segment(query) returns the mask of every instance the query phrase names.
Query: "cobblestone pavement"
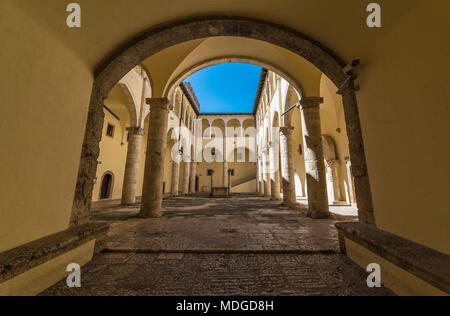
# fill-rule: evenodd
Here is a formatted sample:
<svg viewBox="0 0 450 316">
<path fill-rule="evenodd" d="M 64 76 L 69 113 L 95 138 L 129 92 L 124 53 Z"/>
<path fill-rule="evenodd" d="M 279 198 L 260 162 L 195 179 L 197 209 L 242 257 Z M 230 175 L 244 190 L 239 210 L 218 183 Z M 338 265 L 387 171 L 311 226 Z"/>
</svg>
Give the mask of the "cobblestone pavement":
<svg viewBox="0 0 450 316">
<path fill-rule="evenodd" d="M 110 206 L 107 210 L 95 209 L 91 219 L 111 222 L 111 227 L 105 252 L 97 256 L 82 269 L 82 289 L 68 289 L 64 280 L 46 291 L 41 295 L 392 295 L 387 289 L 369 289 L 366 284 L 367 273 L 340 253 L 333 220 L 313 220 L 306 217 L 304 211 L 292 210 L 266 198 L 247 196 L 238 196 L 230 199 L 211 199 L 204 197 L 181 197 L 164 201 L 164 217 L 157 219 L 137 219 L 138 205 L 131 207 Z"/>
</svg>

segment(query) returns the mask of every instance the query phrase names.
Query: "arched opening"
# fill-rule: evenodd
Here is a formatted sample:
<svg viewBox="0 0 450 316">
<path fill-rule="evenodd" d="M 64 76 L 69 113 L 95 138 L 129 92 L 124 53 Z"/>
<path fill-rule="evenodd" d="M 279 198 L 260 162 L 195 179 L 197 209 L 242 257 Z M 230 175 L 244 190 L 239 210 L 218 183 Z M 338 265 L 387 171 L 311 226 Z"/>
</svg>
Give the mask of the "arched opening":
<svg viewBox="0 0 450 316">
<path fill-rule="evenodd" d="M 362 193 L 357 195 L 361 221 L 374 223 L 374 218 L 361 132 L 357 109 L 357 103 L 351 81 L 349 82 L 342 70 L 344 63 L 334 56 L 330 55 L 327 50 L 299 34 L 264 22 L 253 21 L 237 18 L 220 18 L 214 19 L 189 22 L 167 28 L 153 33 L 137 40 L 113 58 L 111 62 L 100 69 L 96 77 L 91 99 L 88 122 L 81 160 L 73 211 L 71 223 L 77 223 L 81 213 L 85 213 L 89 207 L 89 198 L 92 185 L 88 180 L 94 178 L 95 172 L 95 165 L 89 163 L 96 154 L 98 146 L 98 137 L 99 123 L 102 119 L 98 109 L 104 97 L 113 86 L 127 71 L 146 58 L 168 47 L 191 40 L 202 38 L 221 36 L 235 36 L 259 40 L 279 46 L 290 51 L 307 60 L 323 72 L 337 87 L 342 87 L 345 82 L 349 83 L 343 90 L 343 101 L 353 166 L 358 173 L 355 177 L 355 190 Z M 172 41 L 164 41 L 169 36 Z"/>
<path fill-rule="evenodd" d="M 113 188 L 114 180 L 112 172 L 108 172 L 103 175 L 100 187 L 101 187 L 100 192 L 99 200 L 111 199 Z"/>
</svg>

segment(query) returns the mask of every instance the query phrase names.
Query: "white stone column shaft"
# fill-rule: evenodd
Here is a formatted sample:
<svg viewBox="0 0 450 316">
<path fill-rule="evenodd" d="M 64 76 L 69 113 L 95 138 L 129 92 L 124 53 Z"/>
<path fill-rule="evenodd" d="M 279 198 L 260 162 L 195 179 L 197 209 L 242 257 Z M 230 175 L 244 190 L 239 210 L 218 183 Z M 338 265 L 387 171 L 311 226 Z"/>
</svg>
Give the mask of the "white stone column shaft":
<svg viewBox="0 0 450 316">
<path fill-rule="evenodd" d="M 122 198 L 121 203 L 125 205 L 135 204 L 138 176 L 139 172 L 140 158 L 142 144 L 142 140 L 144 133 L 144 129 L 137 127 L 128 128 L 129 134 L 127 154 L 126 162 L 123 185 L 122 194 Z"/>
<path fill-rule="evenodd" d="M 295 177 L 293 165 L 292 138 L 293 127 L 280 127 L 280 150 L 281 156 L 282 174 L 283 196 L 283 200 L 285 204 L 289 205 L 296 204 Z"/>
<path fill-rule="evenodd" d="M 162 209 L 164 166 L 165 153 L 167 144 L 168 117 L 169 111 L 168 107 L 169 103 L 168 98 L 150 98 L 146 100 L 150 107 L 150 115 L 148 135 L 146 160 L 145 165 L 144 179 L 141 208 L 139 217 L 160 217 L 162 214 Z"/>
<path fill-rule="evenodd" d="M 354 187 L 352 171 L 351 170 L 351 163 L 349 160 L 346 165 L 347 172 L 347 176 L 349 196 L 350 204 L 355 204 L 356 202 Z"/>
<path fill-rule="evenodd" d="M 281 199 L 280 189 L 281 190 L 280 180 L 279 159 L 279 143 L 277 139 L 278 133 L 274 133 L 272 140 L 272 144 L 270 148 L 270 169 L 271 191 L 271 195 L 272 199 L 277 200 Z"/>
<path fill-rule="evenodd" d="M 330 160 L 326 162 L 327 174 L 326 172 L 327 178 L 327 182 L 331 184 L 329 189 L 331 193 L 331 199 L 329 196 L 329 202 L 332 203 L 336 203 L 340 201 L 341 199 L 341 194 L 339 184 L 339 180 L 336 169 L 339 164 L 339 160 Z"/>
<path fill-rule="evenodd" d="M 259 193 L 259 159 L 256 159 L 256 193 Z"/>
<path fill-rule="evenodd" d="M 258 193 L 262 195 L 264 195 L 264 185 L 263 166 L 263 161 L 261 157 L 258 162 L 259 168 L 258 180 L 259 184 L 259 189 Z"/>
<path fill-rule="evenodd" d="M 312 98 L 304 98 L 300 101 L 301 107 L 304 144 L 305 160 L 306 176 L 308 196 L 308 216 L 315 218 L 330 218 L 328 203 L 328 199 L 322 142 L 320 114 L 320 104 L 323 103 L 323 98 L 314 97 Z"/>
<path fill-rule="evenodd" d="M 174 197 L 178 196 L 179 194 L 179 177 L 180 163 L 174 160 L 172 164 L 171 185 L 171 196 Z"/>
<path fill-rule="evenodd" d="M 197 163 L 193 161 L 191 163 L 190 180 L 190 188 L 189 190 L 190 194 L 195 194 L 196 192 L 196 171 Z"/>
<path fill-rule="evenodd" d="M 227 149 L 227 144 L 226 146 L 227 138 L 227 122 L 225 121 L 224 133 L 223 138 L 223 187 L 228 187 L 228 179 L 229 173 L 228 175 Z"/>
<path fill-rule="evenodd" d="M 190 158 L 184 161 L 184 169 L 183 180 L 182 193 L 183 195 L 187 195 L 189 192 L 190 173 Z"/>
<path fill-rule="evenodd" d="M 263 154 L 263 171 L 264 191 L 264 196 L 266 197 L 270 197 L 271 195 L 271 186 L 270 171 L 269 154 L 269 150 L 270 149 L 266 148 L 264 153 Z"/>
</svg>

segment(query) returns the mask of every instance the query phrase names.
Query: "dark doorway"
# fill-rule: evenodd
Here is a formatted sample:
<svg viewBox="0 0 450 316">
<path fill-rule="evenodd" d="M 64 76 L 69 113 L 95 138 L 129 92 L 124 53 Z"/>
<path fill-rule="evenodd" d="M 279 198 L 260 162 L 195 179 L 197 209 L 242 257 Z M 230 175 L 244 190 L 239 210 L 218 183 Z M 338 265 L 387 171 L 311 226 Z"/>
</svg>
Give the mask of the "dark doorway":
<svg viewBox="0 0 450 316">
<path fill-rule="evenodd" d="M 101 185 L 100 199 L 107 199 L 111 198 L 112 186 L 112 175 L 108 173 L 104 175 Z"/>
</svg>

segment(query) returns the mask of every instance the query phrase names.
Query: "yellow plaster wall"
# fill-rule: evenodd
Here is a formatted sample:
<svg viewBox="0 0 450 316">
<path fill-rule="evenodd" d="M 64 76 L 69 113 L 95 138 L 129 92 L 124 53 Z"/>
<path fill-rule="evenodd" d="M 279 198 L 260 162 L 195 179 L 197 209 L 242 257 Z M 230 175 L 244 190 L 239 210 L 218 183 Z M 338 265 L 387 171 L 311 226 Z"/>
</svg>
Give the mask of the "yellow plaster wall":
<svg viewBox="0 0 450 316">
<path fill-rule="evenodd" d="M 113 174 L 113 185 L 110 199 L 121 199 L 127 152 L 128 145 L 127 138 L 128 133 L 123 125 L 111 114 L 108 111 L 104 110 L 105 118 L 102 135 L 102 139 L 100 143 L 100 152 L 98 160 L 99 162 L 96 175 L 97 179 L 93 190 L 92 201 L 98 201 L 100 197 L 101 184 L 103 176 L 107 171 Z M 114 137 L 110 137 L 105 134 L 109 123 L 115 126 Z M 109 100 L 105 100 L 105 104 L 108 106 Z"/>
<path fill-rule="evenodd" d="M 210 192 L 211 187 L 211 183 L 210 176 L 207 176 L 207 170 L 212 169 L 215 171 L 213 177 L 213 185 L 216 187 L 223 187 L 223 163 L 217 162 L 211 163 L 203 162 L 197 164 L 197 174 L 199 177 L 199 190 L 202 191 L 202 187 L 205 186 L 207 187 L 207 192 Z M 228 169 L 234 169 L 235 174 L 232 178 L 233 182 L 250 177 L 252 175 L 256 175 L 256 164 L 251 162 L 244 162 L 240 163 L 236 162 L 228 163 Z M 234 192 L 243 192 L 247 193 L 252 192 L 256 192 L 256 183 L 255 188 L 249 191 L 241 191 L 244 190 L 248 190 L 248 187 L 242 188 Z M 180 176 L 180 180 L 182 179 Z"/>
<path fill-rule="evenodd" d="M 450 253 L 450 214 L 447 198 L 450 191 L 450 165 L 448 161 L 450 154 L 450 135 L 449 131 L 450 111 L 450 89 L 444 88 L 448 83 L 448 75 L 446 69 L 450 69 L 450 43 L 447 30 L 450 29 L 450 21 L 447 17 L 450 7 L 450 1 L 439 1 L 439 4 L 421 1 L 419 6 L 413 10 L 405 10 L 406 15 L 395 23 L 385 25 L 380 32 L 383 36 L 375 46 L 366 48 L 360 74 L 361 89 L 357 94 L 360 114 L 377 225 L 382 229 L 448 254 Z M 378 31 L 367 31 L 367 36 Z"/>
<path fill-rule="evenodd" d="M 256 179 L 254 180 L 252 180 L 239 185 L 232 188 L 232 193 L 256 193 Z"/>
<path fill-rule="evenodd" d="M 223 163 L 216 162 L 210 163 L 203 162 L 197 164 L 197 176 L 199 176 L 199 191 L 201 192 L 210 192 L 211 188 L 211 177 L 207 175 L 207 169 L 214 169 L 213 180 L 213 187 L 223 187 Z M 204 191 L 204 187 L 206 187 L 205 191 Z"/>
<path fill-rule="evenodd" d="M 89 101 L 93 79 L 92 72 L 80 56 L 76 54 L 56 37 L 52 31 L 31 19 L 26 12 L 15 6 L 16 2 L 0 1 L 0 40 L 2 48 L 0 54 L 1 83 L 0 88 L 0 133 L 7 136 L 2 140 L 0 160 L 0 252 L 7 250 L 68 228 L 76 183 Z"/>
</svg>

